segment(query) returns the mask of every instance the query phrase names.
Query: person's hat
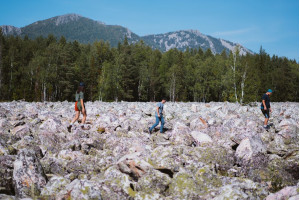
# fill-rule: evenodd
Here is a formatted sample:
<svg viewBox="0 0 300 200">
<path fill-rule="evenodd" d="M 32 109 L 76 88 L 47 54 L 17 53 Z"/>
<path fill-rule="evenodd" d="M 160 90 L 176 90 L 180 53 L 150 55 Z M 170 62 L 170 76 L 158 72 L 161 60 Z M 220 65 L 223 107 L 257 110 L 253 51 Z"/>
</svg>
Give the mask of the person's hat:
<svg viewBox="0 0 300 200">
<path fill-rule="evenodd" d="M 79 86 L 85 86 L 83 82 L 80 82 Z"/>
<path fill-rule="evenodd" d="M 273 90 L 269 89 L 266 91 L 272 93 L 272 91 Z"/>
</svg>

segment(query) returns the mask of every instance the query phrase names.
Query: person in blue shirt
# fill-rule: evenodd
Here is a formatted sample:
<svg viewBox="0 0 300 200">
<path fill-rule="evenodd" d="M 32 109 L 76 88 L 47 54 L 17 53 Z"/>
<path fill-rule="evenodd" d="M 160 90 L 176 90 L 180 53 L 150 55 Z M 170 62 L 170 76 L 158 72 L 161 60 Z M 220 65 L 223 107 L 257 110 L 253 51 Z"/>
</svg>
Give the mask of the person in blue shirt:
<svg viewBox="0 0 300 200">
<path fill-rule="evenodd" d="M 163 115 L 163 109 L 164 105 L 166 102 L 166 98 L 162 98 L 162 101 L 158 103 L 157 102 L 157 106 L 155 112 L 156 121 L 154 125 L 150 128 L 149 126 L 148 130 L 149 128 L 149 133 L 150 135 L 152 131 L 159 123 L 160 122 L 161 122 L 160 131 L 160 133 L 163 133 L 164 123 L 165 123 Z"/>
<path fill-rule="evenodd" d="M 268 126 L 268 121 L 270 117 L 270 112 L 272 112 L 272 110 L 270 104 L 270 97 L 272 93 L 272 90 L 270 89 L 269 88 L 265 94 L 263 94 L 262 99 L 261 110 L 264 116 L 265 116 L 264 125 L 263 127 L 266 129 L 267 129 L 271 128 Z"/>
</svg>

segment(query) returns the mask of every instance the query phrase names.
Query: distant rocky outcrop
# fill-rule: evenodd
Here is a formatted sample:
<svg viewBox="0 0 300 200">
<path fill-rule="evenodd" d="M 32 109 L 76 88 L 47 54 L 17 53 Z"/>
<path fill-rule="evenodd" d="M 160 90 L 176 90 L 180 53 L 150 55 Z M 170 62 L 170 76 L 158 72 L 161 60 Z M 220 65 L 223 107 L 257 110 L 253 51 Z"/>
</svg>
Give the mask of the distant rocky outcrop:
<svg viewBox="0 0 300 200">
<path fill-rule="evenodd" d="M 22 33 L 22 32 L 21 28 L 16 27 L 7 25 L 2 25 L 4 26 L 0 26 L 2 30 L 3 35 L 21 35 Z"/>
<path fill-rule="evenodd" d="M 74 115 L 74 102 L 40 102 L 34 103 L 13 101 L 0 103 L 0 199 L 137 199 L 294 199 L 299 199 L 299 117 L 299 103 L 272 103 L 271 126 L 269 131 L 264 130 L 262 126 L 264 118 L 259 107 L 259 103 L 243 106 L 237 103 L 166 103 L 164 109 L 165 123 L 165 134 L 159 134 L 158 126 L 150 136 L 147 130 L 155 121 L 154 113 L 155 103 L 127 102 L 114 103 L 94 102 L 86 102 L 88 117 L 85 131 L 80 128 L 80 124 L 76 123 L 68 133 L 67 127 Z"/>
</svg>

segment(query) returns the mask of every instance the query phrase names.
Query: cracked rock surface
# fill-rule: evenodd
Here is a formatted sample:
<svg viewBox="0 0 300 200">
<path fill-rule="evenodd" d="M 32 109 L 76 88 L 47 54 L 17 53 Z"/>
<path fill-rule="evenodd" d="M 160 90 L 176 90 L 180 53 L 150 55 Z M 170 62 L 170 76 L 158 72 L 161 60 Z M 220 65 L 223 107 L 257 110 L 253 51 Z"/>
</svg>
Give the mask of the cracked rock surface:
<svg viewBox="0 0 300 200">
<path fill-rule="evenodd" d="M 0 103 L 0 199 L 165 199 L 169 200 L 183 199 L 299 199 L 299 115 L 299 104 L 287 102 L 283 103 L 272 103 L 273 112 L 270 121 L 270 128 L 267 132 L 262 126 L 264 118 L 260 110 L 260 103 L 253 103 L 243 106 L 239 104 L 226 102 L 196 103 L 166 103 L 164 108 L 165 130 L 164 134 L 159 133 L 159 125 L 150 136 L 147 129 L 155 123 L 155 102 L 123 102 L 117 103 L 87 102 L 86 107 L 88 115 L 85 130 L 81 129 L 79 121 L 74 124 L 69 133 L 67 127 L 74 116 L 74 102 L 32 102 L 14 101 Z"/>
</svg>

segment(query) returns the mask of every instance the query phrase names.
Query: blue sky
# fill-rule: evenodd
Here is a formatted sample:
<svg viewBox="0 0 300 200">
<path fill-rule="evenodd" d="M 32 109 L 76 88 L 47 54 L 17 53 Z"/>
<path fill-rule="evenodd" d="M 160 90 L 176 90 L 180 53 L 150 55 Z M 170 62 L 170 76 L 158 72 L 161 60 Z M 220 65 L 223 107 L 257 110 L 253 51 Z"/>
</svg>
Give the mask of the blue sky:
<svg viewBox="0 0 300 200">
<path fill-rule="evenodd" d="M 0 0 L 1 4 L 0 21 L 0 25 L 12 25 L 18 27 L 22 27 L 37 21 L 69 13 L 75 13 L 96 20 L 102 21 L 108 24 L 125 26 L 135 33 L 141 36 L 152 34 L 163 33 L 180 30 L 193 29 L 198 30 L 202 33 L 234 42 L 239 43 L 255 52 L 259 52 L 260 46 L 270 55 L 284 56 L 299 61 L 299 0 L 184 0 L 108 0 Z"/>
</svg>

